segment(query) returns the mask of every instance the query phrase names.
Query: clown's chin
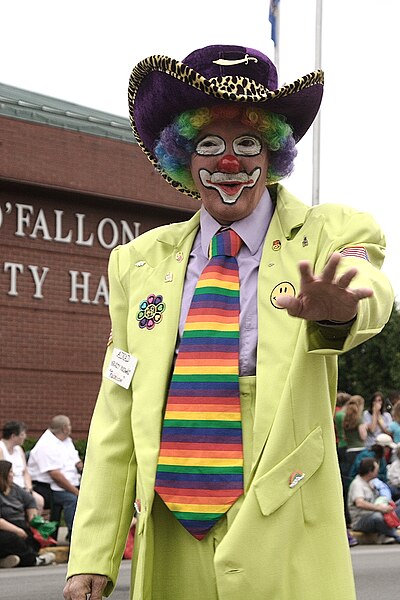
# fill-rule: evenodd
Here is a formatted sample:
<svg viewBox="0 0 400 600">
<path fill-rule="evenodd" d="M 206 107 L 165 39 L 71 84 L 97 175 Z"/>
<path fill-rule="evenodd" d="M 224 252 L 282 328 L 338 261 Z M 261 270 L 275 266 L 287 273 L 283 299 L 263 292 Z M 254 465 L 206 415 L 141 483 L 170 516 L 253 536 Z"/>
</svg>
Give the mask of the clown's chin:
<svg viewBox="0 0 400 600">
<path fill-rule="evenodd" d="M 254 182 L 250 182 L 245 185 L 243 183 L 229 184 L 220 184 L 216 185 L 216 188 L 219 192 L 224 202 L 230 204 L 236 202 L 245 187 L 250 187 L 255 184 L 252 183 Z"/>
</svg>

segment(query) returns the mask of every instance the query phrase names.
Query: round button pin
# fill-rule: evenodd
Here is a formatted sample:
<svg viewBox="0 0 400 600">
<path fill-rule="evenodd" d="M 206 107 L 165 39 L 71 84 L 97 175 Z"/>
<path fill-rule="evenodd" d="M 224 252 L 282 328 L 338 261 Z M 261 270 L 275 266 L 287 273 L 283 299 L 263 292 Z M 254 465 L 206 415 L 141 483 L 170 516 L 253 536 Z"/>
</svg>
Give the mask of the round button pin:
<svg viewBox="0 0 400 600">
<path fill-rule="evenodd" d="M 279 296 L 289 296 L 294 297 L 296 294 L 294 286 L 289 282 L 285 281 L 276 285 L 272 291 L 270 296 L 270 300 L 273 306 L 278 309 L 284 309 L 276 303 L 276 298 Z"/>
</svg>

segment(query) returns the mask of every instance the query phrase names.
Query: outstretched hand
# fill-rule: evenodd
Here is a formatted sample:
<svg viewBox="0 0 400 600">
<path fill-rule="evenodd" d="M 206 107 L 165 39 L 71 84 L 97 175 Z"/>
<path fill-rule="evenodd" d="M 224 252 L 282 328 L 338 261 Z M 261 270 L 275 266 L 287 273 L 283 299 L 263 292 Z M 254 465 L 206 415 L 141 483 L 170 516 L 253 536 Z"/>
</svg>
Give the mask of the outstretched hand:
<svg viewBox="0 0 400 600">
<path fill-rule="evenodd" d="M 293 316 L 312 321 L 333 321 L 338 323 L 351 321 L 357 315 L 358 303 L 361 299 L 373 296 L 373 291 L 368 288 L 348 288 L 357 273 L 357 269 L 353 267 L 340 276 L 336 278 L 336 270 L 342 258 L 340 253 L 333 253 L 320 276 L 314 276 L 309 261 L 300 261 L 299 268 L 301 276 L 300 291 L 297 297 L 279 296 L 275 300 L 282 308 L 286 308 L 288 313 Z"/>
</svg>

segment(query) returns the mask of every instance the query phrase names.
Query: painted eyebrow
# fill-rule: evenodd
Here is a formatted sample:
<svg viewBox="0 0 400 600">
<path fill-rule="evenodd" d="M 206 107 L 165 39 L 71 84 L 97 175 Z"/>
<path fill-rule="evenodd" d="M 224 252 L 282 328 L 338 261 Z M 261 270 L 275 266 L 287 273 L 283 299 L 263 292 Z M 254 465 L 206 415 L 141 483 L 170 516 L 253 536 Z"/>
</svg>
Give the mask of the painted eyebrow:
<svg viewBox="0 0 400 600">
<path fill-rule="evenodd" d="M 246 133 L 236 136 L 233 141 L 235 141 L 242 138 L 251 138 L 258 141 L 261 145 L 262 143 L 262 138 L 259 136 L 253 133 Z"/>
<path fill-rule="evenodd" d="M 221 141 L 225 144 L 225 140 L 220 136 L 216 134 L 207 134 L 202 137 L 198 139 L 195 143 L 197 145 L 203 141 L 208 138 L 215 138 Z"/>
</svg>

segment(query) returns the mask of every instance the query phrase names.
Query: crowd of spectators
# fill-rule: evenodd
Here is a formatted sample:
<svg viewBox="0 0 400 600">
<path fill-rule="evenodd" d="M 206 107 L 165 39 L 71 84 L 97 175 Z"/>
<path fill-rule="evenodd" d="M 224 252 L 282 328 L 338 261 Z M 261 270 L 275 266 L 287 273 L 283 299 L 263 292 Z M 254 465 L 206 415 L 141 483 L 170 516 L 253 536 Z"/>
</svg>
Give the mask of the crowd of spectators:
<svg viewBox="0 0 400 600">
<path fill-rule="evenodd" d="M 366 403 L 362 396 L 338 392 L 334 419 L 336 434 L 339 465 L 342 479 L 346 522 L 350 547 L 358 544 L 353 532 L 376 533 L 380 543 L 400 543 L 400 462 L 400 392 L 396 391 L 386 397 L 380 391 L 376 391 Z"/>
<path fill-rule="evenodd" d="M 48 427 L 37 441 L 27 457 L 22 445 L 26 437 L 26 425 L 20 421 L 10 421 L 4 424 L 0 446 L 0 568 L 6 568 L 28 566 L 41 566 L 51 564 L 55 559 L 55 554 L 51 550 L 51 545 L 57 545 L 57 528 L 62 518 L 68 530 L 67 543 L 71 535 L 83 464 L 70 436 L 71 432 L 71 421 L 66 415 L 57 415 L 51 421 Z M 49 531 L 55 532 L 55 538 L 49 537 Z"/>
<path fill-rule="evenodd" d="M 10 421 L 4 424 L 0 444 L 0 568 L 23 566 L 38 566 L 50 564 L 55 560 L 52 551 L 40 552 L 40 543 L 33 533 L 32 520 L 35 516 L 43 514 L 58 521 L 62 515 L 68 530 L 67 541 L 71 533 L 83 464 L 71 438 L 71 423 L 66 415 L 57 415 L 29 453 L 28 461 L 23 446 L 26 435 L 26 425 L 20 421 Z M 358 543 L 352 532 L 378 533 L 380 541 L 400 543 L 400 392 L 393 392 L 387 398 L 377 390 L 366 404 L 362 396 L 338 391 L 334 417 L 339 465 L 342 479 L 346 522 L 350 547 Z"/>
</svg>

